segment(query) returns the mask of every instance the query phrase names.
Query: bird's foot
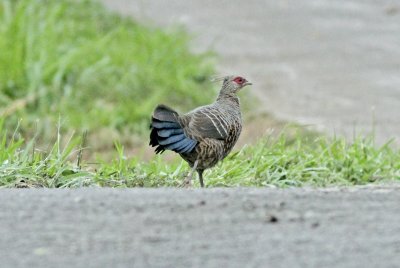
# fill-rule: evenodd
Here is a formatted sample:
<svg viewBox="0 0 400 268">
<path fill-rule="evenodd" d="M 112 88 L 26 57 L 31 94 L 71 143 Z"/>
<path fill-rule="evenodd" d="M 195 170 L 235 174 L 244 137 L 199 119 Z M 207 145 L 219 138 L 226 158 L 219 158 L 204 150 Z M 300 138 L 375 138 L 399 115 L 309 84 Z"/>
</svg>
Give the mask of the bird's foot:
<svg viewBox="0 0 400 268">
<path fill-rule="evenodd" d="M 192 178 L 188 177 L 187 176 L 179 186 L 181 188 L 191 188 L 192 186 Z"/>
</svg>

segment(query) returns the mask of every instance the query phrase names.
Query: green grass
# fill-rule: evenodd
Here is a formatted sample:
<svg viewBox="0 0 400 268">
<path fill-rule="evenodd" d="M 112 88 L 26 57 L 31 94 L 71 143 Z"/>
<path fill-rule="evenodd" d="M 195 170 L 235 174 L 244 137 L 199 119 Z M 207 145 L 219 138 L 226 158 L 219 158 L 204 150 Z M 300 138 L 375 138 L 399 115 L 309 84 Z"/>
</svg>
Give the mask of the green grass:
<svg viewBox="0 0 400 268">
<path fill-rule="evenodd" d="M 63 130 L 89 129 L 91 133 L 97 133 L 104 129 L 116 129 L 118 133 L 140 133 L 146 129 L 148 118 L 156 104 L 160 102 L 177 104 L 177 108 L 186 109 L 208 102 L 214 98 L 215 92 L 207 79 L 213 72 L 212 56 L 208 54 L 195 55 L 189 51 L 188 44 L 189 37 L 180 29 L 164 30 L 143 26 L 127 18 L 123 18 L 112 13 L 94 1 L 82 0 L 0 0 L 0 116 L 8 119 L 4 122 L 10 130 L 20 123 L 20 131 L 28 136 L 38 132 L 46 139 L 54 134 L 54 129 L 59 117 L 64 118 Z"/>
<path fill-rule="evenodd" d="M 177 157 L 165 162 L 165 157 L 171 158 L 171 151 L 146 162 L 139 157 L 126 158 L 125 147 L 131 152 L 133 136 L 142 145 L 148 142 L 148 118 L 154 106 L 160 102 L 173 105 L 180 110 L 186 110 L 211 101 L 215 95 L 213 88 L 206 80 L 213 73 L 212 54 L 196 55 L 190 52 L 188 45 L 189 37 L 179 29 L 166 31 L 141 25 L 127 18 L 123 18 L 111 13 L 95 2 L 86 0 L 0 0 L 0 187 L 48 187 L 52 188 L 94 186 L 121 187 L 154 187 L 179 185 L 188 171 L 188 165 Z M 266 137 L 253 146 L 247 146 L 233 153 L 218 166 L 205 172 L 205 182 L 208 187 L 219 186 L 265 186 L 272 185 L 280 187 L 301 186 L 358 185 L 400 179 L 400 152 L 389 145 L 375 146 L 373 138 L 359 138 L 351 142 L 341 138 L 316 137 L 299 134 L 290 136 L 282 134 L 278 137 Z M 86 162 L 88 153 L 99 152 L 99 144 L 106 144 L 111 151 L 113 161 Z M 84 128 L 88 130 L 87 140 L 73 133 L 81 133 Z"/>
<path fill-rule="evenodd" d="M 359 138 L 350 144 L 343 138 L 309 138 L 299 135 L 289 139 L 283 134 L 278 137 L 261 139 L 256 146 L 248 146 L 232 154 L 216 167 L 205 172 L 205 180 L 207 187 L 258 186 L 272 186 L 284 187 L 315 186 L 322 187 L 334 185 L 361 185 L 371 183 L 400 180 L 400 151 L 392 148 L 389 144 L 377 147 L 374 143 L 372 138 Z M 115 161 L 99 163 L 95 166 L 80 162 L 80 155 L 85 152 L 82 148 L 79 137 L 70 137 L 65 145 L 61 145 L 61 138 L 58 138 L 54 146 L 46 153 L 36 150 L 34 140 L 27 143 L 17 137 L 7 141 L 8 132 L 1 130 L 2 141 L 0 145 L 0 187 L 71 187 L 94 186 L 119 187 L 149 187 L 178 186 L 189 169 L 186 163 L 177 158 L 168 164 L 163 160 L 163 156 L 158 156 L 148 162 L 144 162 L 139 158 L 126 158 L 122 145 L 116 144 Z M 195 185 L 199 186 L 196 178 Z"/>
</svg>

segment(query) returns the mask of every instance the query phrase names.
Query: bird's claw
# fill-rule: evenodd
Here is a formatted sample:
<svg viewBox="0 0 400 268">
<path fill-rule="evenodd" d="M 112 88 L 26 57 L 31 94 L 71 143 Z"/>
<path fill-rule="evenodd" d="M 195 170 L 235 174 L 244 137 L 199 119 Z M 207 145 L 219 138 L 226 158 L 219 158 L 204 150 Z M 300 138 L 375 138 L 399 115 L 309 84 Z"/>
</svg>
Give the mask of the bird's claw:
<svg viewBox="0 0 400 268">
<path fill-rule="evenodd" d="M 192 186 L 192 182 L 191 178 L 187 178 L 189 177 L 185 178 L 181 184 L 178 186 L 181 188 L 191 188 Z"/>
</svg>

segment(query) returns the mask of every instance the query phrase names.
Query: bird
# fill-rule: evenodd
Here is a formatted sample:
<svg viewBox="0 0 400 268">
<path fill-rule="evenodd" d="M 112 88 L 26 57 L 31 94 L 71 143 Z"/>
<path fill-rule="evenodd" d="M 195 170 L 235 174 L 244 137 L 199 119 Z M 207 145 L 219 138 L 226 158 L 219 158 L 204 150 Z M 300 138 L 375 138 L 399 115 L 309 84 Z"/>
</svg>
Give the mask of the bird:
<svg viewBox="0 0 400 268">
<path fill-rule="evenodd" d="M 222 85 L 216 100 L 211 104 L 199 107 L 185 114 L 180 114 L 173 109 L 163 104 L 157 105 L 151 117 L 150 130 L 150 140 L 149 145 L 155 147 L 155 154 L 162 153 L 166 150 L 170 150 L 179 154 L 189 165 L 191 169 L 188 175 L 181 185 L 190 187 L 194 171 L 197 171 L 201 188 L 204 187 L 203 174 L 205 170 L 213 167 L 228 155 L 236 143 L 240 135 L 242 128 L 242 120 L 240 107 L 240 103 L 237 93 L 245 87 L 252 84 L 243 77 L 231 75 L 223 77 Z"/>
</svg>

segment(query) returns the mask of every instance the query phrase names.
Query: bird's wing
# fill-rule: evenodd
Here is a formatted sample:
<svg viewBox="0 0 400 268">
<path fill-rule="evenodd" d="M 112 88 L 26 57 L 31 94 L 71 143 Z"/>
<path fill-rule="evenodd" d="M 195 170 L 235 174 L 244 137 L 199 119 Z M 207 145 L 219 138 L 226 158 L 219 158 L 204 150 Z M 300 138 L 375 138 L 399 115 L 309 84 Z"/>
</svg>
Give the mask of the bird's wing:
<svg viewBox="0 0 400 268">
<path fill-rule="evenodd" d="M 188 153 L 192 151 L 198 143 L 197 141 L 186 136 L 184 132 L 183 128 L 179 122 L 179 114 L 172 109 L 164 105 L 158 105 L 155 110 L 152 117 L 150 126 L 151 130 L 150 135 L 150 141 L 149 145 L 153 146 L 153 147 L 157 146 L 156 153 L 161 153 L 165 150 L 170 150 L 174 151 L 178 153 Z"/>
<path fill-rule="evenodd" d="M 211 138 L 221 140 L 227 139 L 229 132 L 229 126 L 227 121 L 222 113 L 217 109 L 211 106 L 205 106 L 199 108 L 188 114 L 184 118 L 183 126 L 184 125 L 185 132 L 191 136 L 201 138 Z"/>
</svg>

